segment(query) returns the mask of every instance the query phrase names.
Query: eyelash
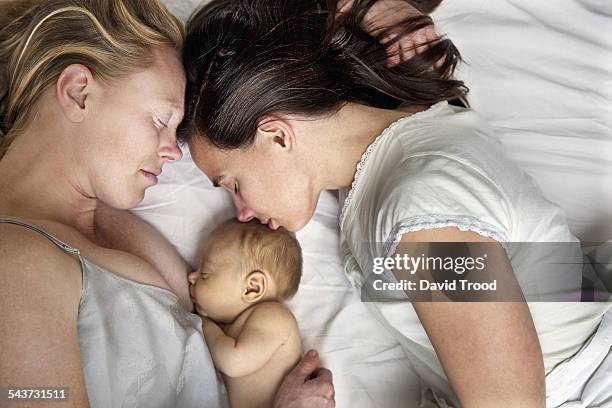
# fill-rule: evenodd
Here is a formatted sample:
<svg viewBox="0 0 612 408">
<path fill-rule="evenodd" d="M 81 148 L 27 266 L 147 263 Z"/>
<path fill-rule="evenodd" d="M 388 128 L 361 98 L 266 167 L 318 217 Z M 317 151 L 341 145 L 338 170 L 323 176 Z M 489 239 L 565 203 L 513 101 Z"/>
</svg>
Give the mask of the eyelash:
<svg viewBox="0 0 612 408">
<path fill-rule="evenodd" d="M 167 124 L 166 124 L 163 122 L 158 118 L 154 118 L 154 123 L 158 128 L 163 129 L 167 128 Z"/>
</svg>

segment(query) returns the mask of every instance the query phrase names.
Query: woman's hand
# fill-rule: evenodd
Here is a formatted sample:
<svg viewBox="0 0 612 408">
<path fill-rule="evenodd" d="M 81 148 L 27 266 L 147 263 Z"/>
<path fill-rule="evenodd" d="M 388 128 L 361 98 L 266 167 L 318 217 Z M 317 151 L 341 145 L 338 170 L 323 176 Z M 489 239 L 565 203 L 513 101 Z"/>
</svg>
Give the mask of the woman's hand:
<svg viewBox="0 0 612 408">
<path fill-rule="evenodd" d="M 331 371 L 327 369 L 318 367 L 319 361 L 318 353 L 314 350 L 310 350 L 305 356 L 287 376 L 283 381 L 277 394 L 274 403 L 274 408 L 335 408 L 335 395 Z"/>
<path fill-rule="evenodd" d="M 438 41 L 439 37 L 432 23 L 411 33 L 403 33 L 396 30 L 387 33 L 380 38 L 380 42 L 386 49 L 388 58 L 386 65 L 390 68 L 410 59 L 426 50 Z M 362 25 L 363 29 L 374 37 L 379 36 L 386 28 L 395 26 L 405 20 L 424 15 L 406 0 L 377 0 L 370 8 L 364 17 Z M 353 5 L 354 0 L 339 0 L 338 9 L 339 13 L 347 12 Z M 436 67 L 442 66 L 443 59 L 436 63 Z"/>
</svg>

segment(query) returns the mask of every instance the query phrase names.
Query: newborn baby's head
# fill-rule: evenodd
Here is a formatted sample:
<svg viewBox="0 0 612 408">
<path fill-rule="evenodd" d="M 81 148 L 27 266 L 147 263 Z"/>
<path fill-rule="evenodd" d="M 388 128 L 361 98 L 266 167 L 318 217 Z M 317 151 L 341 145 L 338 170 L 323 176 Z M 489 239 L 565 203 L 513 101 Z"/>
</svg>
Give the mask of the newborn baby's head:
<svg viewBox="0 0 612 408">
<path fill-rule="evenodd" d="M 189 275 L 191 297 L 199 314 L 223 323 L 232 322 L 241 313 L 252 305 L 266 301 L 281 301 L 292 297 L 297 291 L 301 277 L 302 263 L 301 249 L 294 235 L 283 228 L 273 231 L 256 220 L 245 224 L 233 219 L 222 224 L 212 232 L 206 243 L 199 269 Z"/>
</svg>

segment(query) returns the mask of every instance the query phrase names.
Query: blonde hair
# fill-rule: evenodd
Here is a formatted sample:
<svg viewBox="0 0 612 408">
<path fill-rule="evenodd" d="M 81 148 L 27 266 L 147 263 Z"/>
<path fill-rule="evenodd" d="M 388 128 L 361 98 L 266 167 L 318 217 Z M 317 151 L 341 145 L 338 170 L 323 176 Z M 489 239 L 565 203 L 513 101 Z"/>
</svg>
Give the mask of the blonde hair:
<svg viewBox="0 0 612 408">
<path fill-rule="evenodd" d="M 211 233 L 208 240 L 236 239 L 240 253 L 243 271 L 247 272 L 263 268 L 268 271 L 275 283 L 278 291 L 278 297 L 282 300 L 287 300 L 297 293 L 302 274 L 302 253 L 300 245 L 293 233 L 283 228 L 273 231 L 256 220 L 246 223 L 239 222 L 235 218 L 222 224 Z"/>
<path fill-rule="evenodd" d="M 154 47 L 168 46 L 181 53 L 184 34 L 182 24 L 157 0 L 0 0 L 0 159 L 5 154 L 10 144 L 27 123 L 32 115 L 43 92 L 55 83 L 64 69 L 72 64 L 82 64 L 88 67 L 96 78 L 104 81 L 114 79 L 146 67 L 152 63 Z"/>
</svg>

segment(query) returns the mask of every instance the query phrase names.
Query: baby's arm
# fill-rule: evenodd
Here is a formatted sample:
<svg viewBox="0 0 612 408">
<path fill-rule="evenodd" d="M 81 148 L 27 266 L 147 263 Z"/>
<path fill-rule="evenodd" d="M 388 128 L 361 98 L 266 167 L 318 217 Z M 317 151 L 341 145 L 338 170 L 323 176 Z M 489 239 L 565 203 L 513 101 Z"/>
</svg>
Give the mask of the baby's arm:
<svg viewBox="0 0 612 408">
<path fill-rule="evenodd" d="M 236 339 L 226 335 L 220 327 L 210 319 L 202 317 L 204 334 L 215 366 L 224 374 L 230 377 L 241 377 L 254 373 L 265 365 L 279 348 L 293 335 L 297 335 L 299 331 L 294 316 L 285 308 L 281 304 L 273 302 L 267 302 L 256 306 L 254 310 L 245 323 L 241 332 Z"/>
</svg>

